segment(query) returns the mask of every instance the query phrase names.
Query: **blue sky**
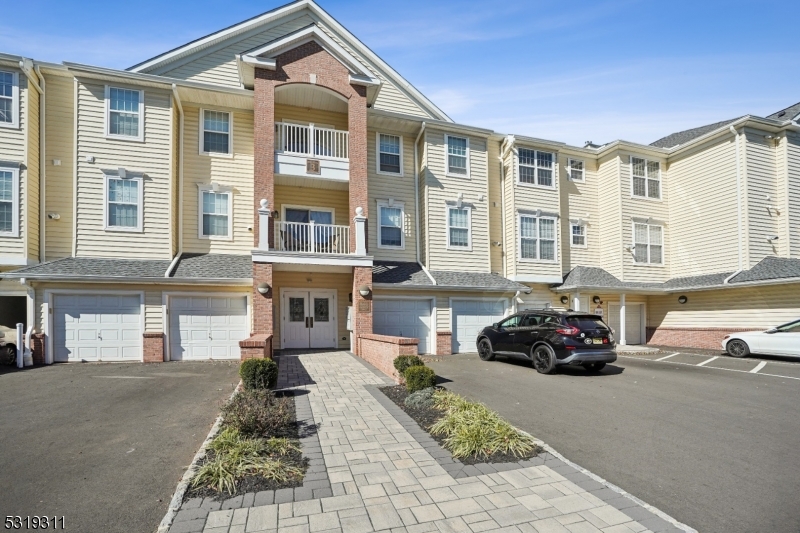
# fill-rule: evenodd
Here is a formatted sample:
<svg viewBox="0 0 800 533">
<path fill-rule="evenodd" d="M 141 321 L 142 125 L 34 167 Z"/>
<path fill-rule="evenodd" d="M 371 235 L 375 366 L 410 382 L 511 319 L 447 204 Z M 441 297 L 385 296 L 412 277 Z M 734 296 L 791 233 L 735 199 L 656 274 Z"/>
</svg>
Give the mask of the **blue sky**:
<svg viewBox="0 0 800 533">
<path fill-rule="evenodd" d="M 632 0 L 537 2 L 406 1 L 396 2 L 318 0 L 323 7 L 458 122 L 490 128 L 500 132 L 528 135 L 582 145 L 584 141 L 605 142 L 619 138 L 647 144 L 668 133 L 747 114 L 765 115 L 800 101 L 800 50 L 796 38 L 797 3 L 788 1 L 683 1 L 661 2 Z M 121 69 L 201 36 L 273 8 L 284 2 L 241 0 L 141 0 L 134 2 L 32 0 L 8 2 L 0 26 L 0 51 L 58 62 L 65 60 Z"/>
</svg>

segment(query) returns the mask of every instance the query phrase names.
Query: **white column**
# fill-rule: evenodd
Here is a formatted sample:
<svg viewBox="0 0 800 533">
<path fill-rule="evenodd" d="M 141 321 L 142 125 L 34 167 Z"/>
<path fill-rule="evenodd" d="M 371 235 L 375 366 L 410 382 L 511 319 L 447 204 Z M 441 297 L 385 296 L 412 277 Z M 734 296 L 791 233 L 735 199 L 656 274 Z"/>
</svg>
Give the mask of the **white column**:
<svg viewBox="0 0 800 533">
<path fill-rule="evenodd" d="M 23 368 L 24 362 L 24 325 L 21 323 L 16 323 L 16 332 L 17 336 L 16 339 L 17 353 L 16 362 L 17 368 Z"/>
<path fill-rule="evenodd" d="M 356 207 L 356 216 L 354 217 L 356 246 L 355 253 L 357 255 L 364 256 L 367 254 L 366 247 L 366 227 L 367 217 L 363 216 L 363 207 Z"/>
<path fill-rule="evenodd" d="M 587 311 L 580 308 L 580 293 L 578 292 L 574 294 L 573 298 L 573 302 L 572 309 L 575 311 Z"/>
<path fill-rule="evenodd" d="M 620 306 L 619 327 L 618 344 L 622 345 L 626 345 L 626 295 L 624 294 L 620 294 Z"/>
<path fill-rule="evenodd" d="M 268 202 L 265 198 L 260 201 L 260 208 L 258 209 L 259 221 L 259 235 L 258 248 L 261 250 L 269 250 L 269 225 L 270 211 L 268 207 Z"/>
</svg>

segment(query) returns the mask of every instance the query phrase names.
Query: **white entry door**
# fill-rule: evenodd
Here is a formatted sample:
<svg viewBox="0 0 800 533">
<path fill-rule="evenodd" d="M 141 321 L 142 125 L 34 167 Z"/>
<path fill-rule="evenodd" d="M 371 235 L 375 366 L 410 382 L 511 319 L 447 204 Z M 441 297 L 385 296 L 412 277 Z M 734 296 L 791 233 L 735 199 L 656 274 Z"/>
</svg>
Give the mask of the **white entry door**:
<svg viewBox="0 0 800 533">
<path fill-rule="evenodd" d="M 501 300 L 452 300 L 452 341 L 453 353 L 467 353 L 477 351 L 476 338 L 481 329 L 501 320 L 504 316 L 506 307 L 505 302 Z"/>
<path fill-rule="evenodd" d="M 643 343 L 642 332 L 642 321 L 644 314 L 643 310 L 644 304 L 640 303 L 628 303 L 626 306 L 626 345 L 637 345 Z M 609 303 L 609 325 L 614 331 L 615 340 L 620 341 L 620 303 Z"/>
<path fill-rule="evenodd" d="M 282 290 L 281 311 L 281 348 L 336 348 L 338 332 L 336 290 L 300 290 L 289 289 Z"/>
<path fill-rule="evenodd" d="M 418 352 L 422 354 L 429 353 L 432 346 L 430 339 L 431 333 L 431 300 L 425 299 L 374 299 L 373 304 L 373 331 L 378 334 L 419 339 Z"/>
<path fill-rule="evenodd" d="M 139 294 L 129 295 L 103 294 L 105 295 L 55 295 L 53 302 L 53 341 L 54 361 L 59 362 L 88 361 L 142 361 L 142 331 L 141 298 Z"/>
<path fill-rule="evenodd" d="M 240 359 L 239 341 L 248 338 L 250 329 L 247 317 L 247 297 L 171 296 L 169 300 L 169 338 L 170 360 Z"/>
</svg>

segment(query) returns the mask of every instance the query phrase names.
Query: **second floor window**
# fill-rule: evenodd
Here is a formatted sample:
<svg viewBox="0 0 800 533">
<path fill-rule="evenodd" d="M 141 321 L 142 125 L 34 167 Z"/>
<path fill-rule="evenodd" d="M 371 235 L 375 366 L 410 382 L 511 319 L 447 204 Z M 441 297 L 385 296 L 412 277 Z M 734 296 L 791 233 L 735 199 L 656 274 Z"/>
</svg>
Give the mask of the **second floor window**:
<svg viewBox="0 0 800 533">
<path fill-rule="evenodd" d="M 400 136 L 384 134 L 378 133 L 378 173 L 402 175 L 402 140 Z"/>
<path fill-rule="evenodd" d="M 632 196 L 637 197 L 656 199 L 661 199 L 661 194 L 660 166 L 659 162 L 646 160 L 641 158 L 631 157 L 632 184 Z"/>
<path fill-rule="evenodd" d="M 9 236 L 18 236 L 18 182 L 17 178 L 18 174 L 16 170 L 0 170 L 0 235 Z"/>
<path fill-rule="evenodd" d="M 139 140 L 143 139 L 143 91 L 112 87 L 107 87 L 107 132 L 109 136 L 128 138 Z"/>
<path fill-rule="evenodd" d="M 519 183 L 536 185 L 546 187 L 554 187 L 554 163 L 555 157 L 553 153 L 523 148 L 519 148 Z"/>
<path fill-rule="evenodd" d="M 556 238 L 555 234 L 556 220 L 552 217 L 539 217 L 528 215 L 520 215 L 519 219 L 520 227 L 520 258 L 528 260 L 556 261 Z"/>
<path fill-rule="evenodd" d="M 452 248 L 467 249 L 471 248 L 471 234 L 470 208 L 448 207 L 447 212 L 448 247 Z"/>
<path fill-rule="evenodd" d="M 201 217 L 202 219 L 201 236 L 209 238 L 231 238 L 230 208 L 231 194 L 228 192 L 217 192 L 210 190 L 201 190 Z"/>
<path fill-rule="evenodd" d="M 571 243 L 572 247 L 586 247 L 586 226 L 582 224 L 578 223 L 571 223 Z"/>
<path fill-rule="evenodd" d="M 141 231 L 142 217 L 142 180 L 138 178 L 122 178 L 108 176 L 107 181 L 107 214 L 106 229 L 129 231 Z"/>
<path fill-rule="evenodd" d="M 389 206 L 387 202 L 386 204 L 379 204 L 379 242 L 381 247 L 394 247 L 399 248 L 403 247 L 403 230 L 402 226 L 403 220 L 403 207 L 396 204 Z"/>
<path fill-rule="evenodd" d="M 450 136 L 446 136 L 447 146 L 447 173 L 460 176 L 469 176 L 469 163 L 468 159 L 469 146 L 468 139 L 459 137 Z"/>
<path fill-rule="evenodd" d="M 208 154 L 214 153 L 219 154 L 231 154 L 231 118 L 230 113 L 226 112 L 207 110 L 202 110 L 202 152 Z"/>
<path fill-rule="evenodd" d="M 567 168 L 568 176 L 571 181 L 581 182 L 585 182 L 585 175 L 584 162 L 580 160 L 570 159 L 568 161 Z"/>
<path fill-rule="evenodd" d="M 663 264 L 663 230 L 662 226 L 642 223 L 634 223 L 634 260 L 636 263 L 649 264 Z"/>
<path fill-rule="evenodd" d="M 17 74 L 12 72 L 0 71 L 0 126 L 13 127 L 17 125 L 18 119 L 18 91 Z"/>
</svg>

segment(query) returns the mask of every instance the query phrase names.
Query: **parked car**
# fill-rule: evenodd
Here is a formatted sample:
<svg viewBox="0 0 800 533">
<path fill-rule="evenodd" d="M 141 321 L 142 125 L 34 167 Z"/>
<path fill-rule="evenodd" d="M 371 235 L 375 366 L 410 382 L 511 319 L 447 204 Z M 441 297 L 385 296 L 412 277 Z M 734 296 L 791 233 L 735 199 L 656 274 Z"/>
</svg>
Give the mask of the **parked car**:
<svg viewBox="0 0 800 533">
<path fill-rule="evenodd" d="M 17 342 L 17 333 L 15 329 L 0 325 L 0 364 L 14 364 L 17 356 L 16 346 Z"/>
<path fill-rule="evenodd" d="M 517 313 L 481 330 L 477 338 L 478 354 L 483 361 L 490 361 L 498 354 L 523 358 L 530 361 L 539 373 L 552 373 L 559 365 L 581 365 L 589 371 L 599 371 L 617 358 L 613 333 L 600 316 L 581 312 L 544 309 Z"/>
<path fill-rule="evenodd" d="M 723 349 L 733 357 L 745 357 L 752 353 L 756 354 L 782 356 L 791 356 L 800 357 L 800 319 L 762 331 L 755 331 L 738 333 L 725 336 L 722 342 Z"/>
</svg>

